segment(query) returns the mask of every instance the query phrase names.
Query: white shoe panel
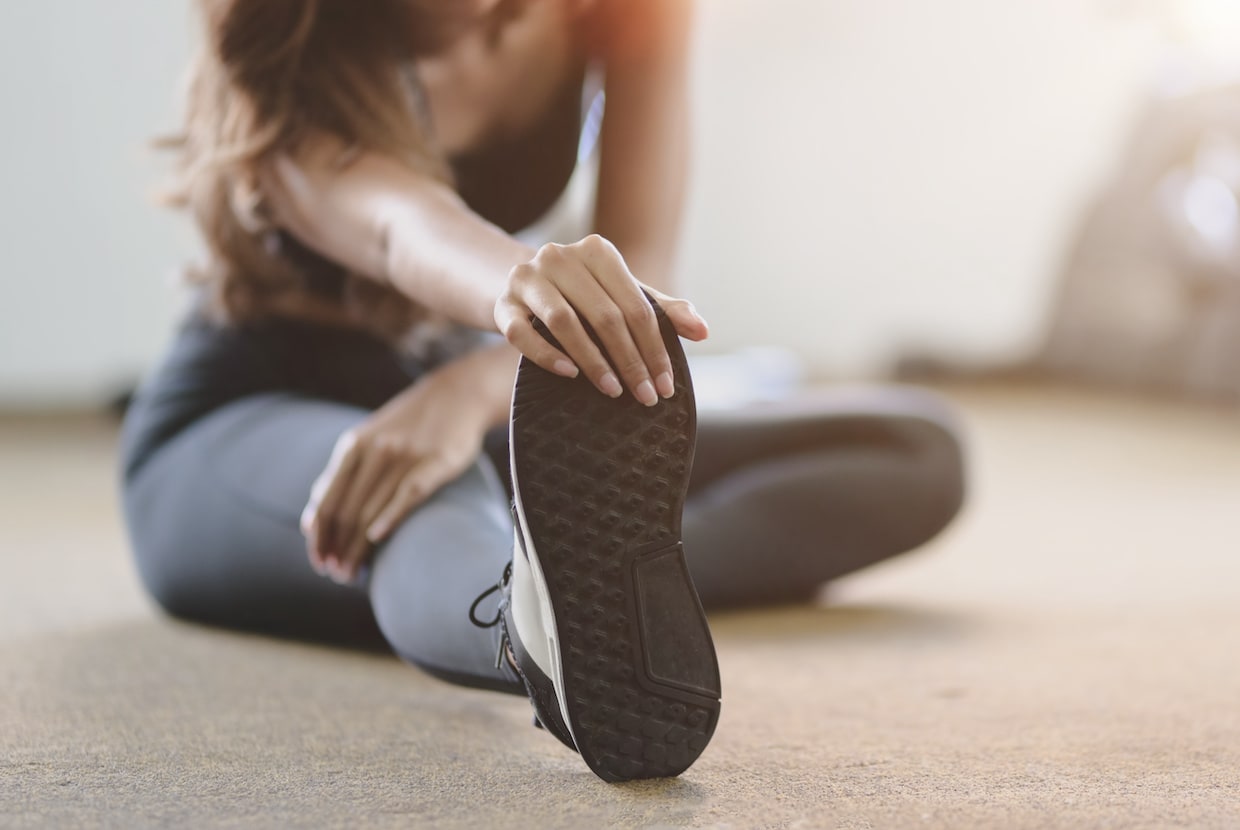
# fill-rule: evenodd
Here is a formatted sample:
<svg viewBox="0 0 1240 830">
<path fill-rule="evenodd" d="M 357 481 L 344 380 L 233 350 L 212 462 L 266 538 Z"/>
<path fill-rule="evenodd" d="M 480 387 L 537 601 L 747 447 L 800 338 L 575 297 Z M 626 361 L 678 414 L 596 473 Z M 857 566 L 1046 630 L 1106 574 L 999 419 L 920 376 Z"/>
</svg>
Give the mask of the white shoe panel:
<svg viewBox="0 0 1240 830">
<path fill-rule="evenodd" d="M 534 578 L 529 564 L 521 551 L 521 543 L 519 539 L 515 541 L 510 604 L 513 622 L 519 639 L 525 650 L 547 677 L 554 677 L 554 668 L 542 619 L 539 596 Z"/>
</svg>

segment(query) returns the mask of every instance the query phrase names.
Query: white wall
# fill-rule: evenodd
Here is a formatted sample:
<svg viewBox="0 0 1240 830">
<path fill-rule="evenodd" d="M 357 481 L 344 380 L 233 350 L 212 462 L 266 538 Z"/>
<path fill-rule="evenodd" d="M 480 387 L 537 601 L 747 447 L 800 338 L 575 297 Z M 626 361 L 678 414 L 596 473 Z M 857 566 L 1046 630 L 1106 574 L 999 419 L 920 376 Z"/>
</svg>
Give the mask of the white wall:
<svg viewBox="0 0 1240 830">
<path fill-rule="evenodd" d="M 174 125 L 176 92 L 190 46 L 187 3 L 164 0 L 3 0 L 0 4 L 0 406 L 43 406 L 103 401 L 152 360 L 168 330 L 177 293 L 170 285 L 174 270 L 194 244 L 189 228 L 152 205 L 147 197 L 158 180 L 158 167 L 146 144 L 151 135 Z"/>
<path fill-rule="evenodd" d="M 785 345 L 803 354 L 817 371 L 851 376 L 881 369 L 902 347 L 925 345 L 972 361 L 1018 355 L 1035 342 L 1058 263 L 1083 203 L 1106 176 L 1145 88 L 1158 48 L 1154 30 L 1122 12 L 1122 4 L 1068 0 L 700 0 L 698 84 L 698 162 L 683 261 L 701 308 L 715 328 L 718 347 L 756 341 Z"/>
<path fill-rule="evenodd" d="M 1018 352 L 1034 336 L 1056 263 L 1083 199 L 1105 174 L 1153 62 L 1154 38 L 1147 29 L 1102 15 L 1108 4 L 1071 0 L 701 0 L 697 74 L 698 151 L 683 260 L 692 295 L 714 325 L 716 348 L 766 341 L 796 348 L 819 370 L 853 375 L 875 370 L 903 343 L 929 343 L 969 357 Z M 0 199 L 0 407 L 98 402 L 155 360 L 178 300 L 171 276 L 196 245 L 186 223 L 156 209 L 146 198 L 160 170 L 143 143 L 153 133 L 173 125 L 177 85 L 191 43 L 187 0 L 12 0 L 0 3 Z"/>
</svg>

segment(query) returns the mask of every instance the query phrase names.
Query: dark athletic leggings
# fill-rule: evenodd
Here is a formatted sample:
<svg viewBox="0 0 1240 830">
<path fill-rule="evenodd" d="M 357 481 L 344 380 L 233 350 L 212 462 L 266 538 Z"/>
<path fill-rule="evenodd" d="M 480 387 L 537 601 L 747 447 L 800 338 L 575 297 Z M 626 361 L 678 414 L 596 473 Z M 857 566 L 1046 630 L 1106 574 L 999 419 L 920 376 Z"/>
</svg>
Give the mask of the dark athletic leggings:
<svg viewBox="0 0 1240 830">
<path fill-rule="evenodd" d="M 467 611 L 479 593 L 497 581 L 511 554 L 513 532 L 502 474 L 486 455 L 412 513 L 376 552 L 367 581 L 357 586 L 337 585 L 310 569 L 298 521 L 313 481 L 322 470 L 339 435 L 368 416 L 368 409 L 281 392 L 244 396 L 194 421 L 160 446 L 124 484 L 124 505 L 138 570 L 153 598 L 170 613 L 189 620 L 277 635 L 361 645 L 385 642 L 407 661 L 453 683 L 520 693 L 506 665 L 496 669 L 499 630 L 471 625 Z M 937 399 L 919 391 L 891 389 L 824 397 L 796 412 L 700 416 L 697 456 L 684 518 L 685 549 L 696 585 L 707 608 L 806 600 L 823 582 L 920 545 L 946 526 L 962 500 L 961 454 L 949 417 Z"/>
</svg>

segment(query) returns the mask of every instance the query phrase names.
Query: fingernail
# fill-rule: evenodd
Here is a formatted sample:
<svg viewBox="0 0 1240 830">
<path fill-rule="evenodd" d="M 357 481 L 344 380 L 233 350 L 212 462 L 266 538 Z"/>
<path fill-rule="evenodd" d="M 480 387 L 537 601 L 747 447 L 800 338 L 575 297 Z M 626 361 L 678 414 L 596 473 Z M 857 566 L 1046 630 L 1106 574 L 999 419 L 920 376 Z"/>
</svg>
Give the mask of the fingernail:
<svg viewBox="0 0 1240 830">
<path fill-rule="evenodd" d="M 656 380 L 655 384 L 660 394 L 664 398 L 671 398 L 674 394 L 675 389 L 673 380 L 671 374 L 667 372 L 662 372 Z"/>
<path fill-rule="evenodd" d="M 553 363 L 553 368 L 556 373 L 565 377 L 574 378 L 578 375 L 579 371 L 577 367 L 572 363 L 566 360 L 558 359 Z"/>
<path fill-rule="evenodd" d="M 647 406 L 654 406 L 658 401 L 658 396 L 649 380 L 643 380 L 637 387 L 635 391 L 635 395 L 640 402 Z"/>
<path fill-rule="evenodd" d="M 368 541 L 374 544 L 384 537 L 386 533 L 387 526 L 386 522 L 378 521 L 371 525 L 367 532 L 367 537 Z"/>
<path fill-rule="evenodd" d="M 603 392 L 612 398 L 616 398 L 623 394 L 623 388 L 618 379 L 614 373 L 608 372 L 600 381 L 600 387 Z"/>
</svg>

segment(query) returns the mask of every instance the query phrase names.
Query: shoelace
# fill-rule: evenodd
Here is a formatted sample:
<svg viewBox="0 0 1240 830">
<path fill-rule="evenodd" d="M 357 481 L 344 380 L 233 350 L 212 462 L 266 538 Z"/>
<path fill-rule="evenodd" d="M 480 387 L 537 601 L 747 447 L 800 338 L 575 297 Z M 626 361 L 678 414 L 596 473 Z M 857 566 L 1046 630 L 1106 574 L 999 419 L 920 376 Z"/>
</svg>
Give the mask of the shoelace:
<svg viewBox="0 0 1240 830">
<path fill-rule="evenodd" d="M 469 615 L 471 623 L 480 628 L 489 629 L 500 623 L 505 607 L 505 601 L 501 600 L 497 608 L 494 618 L 489 620 L 481 620 L 477 615 L 479 605 L 493 594 L 497 592 L 502 592 L 507 586 L 512 576 L 512 565 L 510 561 L 506 566 L 499 582 L 488 588 L 477 597 L 470 606 Z M 501 638 L 497 652 L 495 665 L 497 670 L 502 667 L 506 649 L 508 645 L 508 638 L 506 630 Z"/>
<path fill-rule="evenodd" d="M 474 625 L 480 628 L 491 628 L 498 624 L 502 615 L 503 609 L 502 602 L 492 620 L 483 620 L 478 617 L 477 612 L 479 605 L 491 595 L 504 589 L 510 580 L 512 572 L 512 565 L 510 561 L 506 566 L 498 583 L 489 587 L 474 600 L 469 609 L 469 618 Z"/>
<path fill-rule="evenodd" d="M 482 602 L 498 591 L 503 591 L 511 580 L 513 563 L 509 562 L 506 566 L 499 582 L 488 588 L 477 597 L 471 605 L 469 611 L 470 621 L 477 627 L 486 629 L 491 628 L 500 623 L 505 607 L 506 600 L 501 600 L 493 619 L 483 620 L 478 617 L 477 611 Z M 505 627 L 497 651 L 495 666 L 498 671 L 502 667 L 506 653 L 510 647 L 510 638 Z M 532 724 L 537 728 L 544 731 L 548 728 L 540 720 L 536 711 Z M 510 660 L 510 664 L 515 672 L 521 677 L 521 672 L 514 660 Z"/>
<path fill-rule="evenodd" d="M 472 623 L 476 626 L 482 628 L 491 628 L 498 624 L 502 615 L 504 608 L 502 601 L 493 620 L 487 621 L 480 620 L 477 616 L 478 606 L 493 593 L 504 590 L 511 578 L 513 565 L 510 560 L 503 570 L 500 581 L 486 590 L 475 599 L 469 610 L 469 616 Z M 510 505 L 510 512 L 515 525 L 518 520 L 515 502 Z M 516 550 L 513 555 L 517 555 Z"/>
</svg>

